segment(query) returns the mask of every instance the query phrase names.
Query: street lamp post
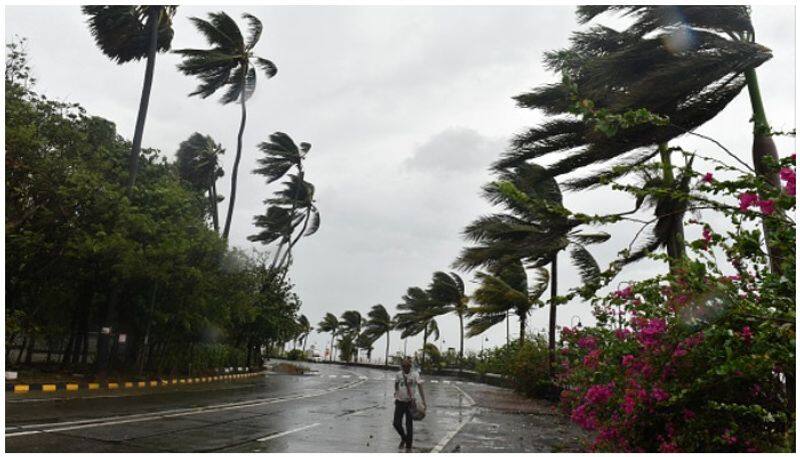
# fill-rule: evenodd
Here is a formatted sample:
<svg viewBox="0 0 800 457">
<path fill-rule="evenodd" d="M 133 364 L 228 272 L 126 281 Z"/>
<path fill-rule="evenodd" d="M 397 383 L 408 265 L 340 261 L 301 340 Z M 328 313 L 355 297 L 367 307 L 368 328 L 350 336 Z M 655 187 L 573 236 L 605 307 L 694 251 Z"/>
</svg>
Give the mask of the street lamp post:
<svg viewBox="0 0 800 457">
<path fill-rule="evenodd" d="M 578 322 L 577 327 L 579 328 L 582 326 L 580 321 L 580 317 L 576 315 L 573 315 L 571 319 L 571 325 L 573 328 L 577 326 L 573 323 L 576 318 L 578 319 Z"/>
</svg>

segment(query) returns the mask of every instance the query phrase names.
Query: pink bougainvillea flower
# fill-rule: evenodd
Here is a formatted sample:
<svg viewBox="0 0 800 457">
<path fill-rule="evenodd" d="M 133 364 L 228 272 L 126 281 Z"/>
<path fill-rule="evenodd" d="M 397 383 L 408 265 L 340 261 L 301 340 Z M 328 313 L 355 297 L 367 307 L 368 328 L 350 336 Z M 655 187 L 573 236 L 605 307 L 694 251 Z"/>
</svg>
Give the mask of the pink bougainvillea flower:
<svg viewBox="0 0 800 457">
<path fill-rule="evenodd" d="M 607 402 L 612 397 L 614 392 L 612 383 L 607 385 L 593 385 L 588 389 L 585 397 L 590 403 L 595 404 L 602 404 Z"/>
<path fill-rule="evenodd" d="M 757 203 L 761 210 L 763 214 L 768 215 L 774 214 L 775 206 L 775 200 L 765 199 L 767 200 L 759 200 Z"/>
<path fill-rule="evenodd" d="M 780 171 L 780 179 L 786 182 L 786 193 L 791 196 L 795 196 L 796 192 L 796 174 L 795 170 L 787 167 L 783 167 Z"/>
<path fill-rule="evenodd" d="M 740 211 L 745 212 L 749 207 L 757 204 L 758 198 L 757 194 L 750 192 L 745 192 L 739 195 L 739 205 Z"/>
<path fill-rule="evenodd" d="M 711 172 L 707 172 L 702 179 L 704 182 L 708 183 L 712 183 L 713 181 L 713 175 Z"/>
<path fill-rule="evenodd" d="M 651 395 L 653 399 L 659 402 L 668 400 L 670 398 L 670 394 L 662 389 L 658 388 L 653 388 L 651 391 Z"/>
<path fill-rule="evenodd" d="M 696 414 L 692 411 L 688 409 L 684 409 L 683 412 L 684 421 L 685 420 L 690 420 L 695 417 Z"/>
<path fill-rule="evenodd" d="M 753 334 L 749 326 L 744 326 L 741 331 L 741 336 L 743 340 L 746 344 L 750 344 Z"/>
<path fill-rule="evenodd" d="M 597 339 L 592 336 L 582 336 L 577 342 L 578 346 L 582 348 L 592 350 L 597 348 Z"/>
<path fill-rule="evenodd" d="M 622 365 L 627 367 L 632 365 L 634 361 L 635 357 L 631 354 L 627 354 L 622 356 Z"/>
</svg>

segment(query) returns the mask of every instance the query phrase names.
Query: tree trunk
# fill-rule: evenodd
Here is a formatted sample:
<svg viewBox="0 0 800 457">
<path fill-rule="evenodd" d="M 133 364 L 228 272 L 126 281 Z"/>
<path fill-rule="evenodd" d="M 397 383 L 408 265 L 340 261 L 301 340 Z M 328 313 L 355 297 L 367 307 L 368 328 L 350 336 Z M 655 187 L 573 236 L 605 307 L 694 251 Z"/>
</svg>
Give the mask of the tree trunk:
<svg viewBox="0 0 800 457">
<path fill-rule="evenodd" d="M 523 347 L 525 339 L 525 333 L 526 315 L 521 315 L 520 318 L 520 349 Z"/>
<path fill-rule="evenodd" d="M 463 368 L 463 359 L 464 337 L 464 333 L 463 314 L 459 313 L 460 329 L 460 340 L 459 363 L 459 372 L 461 372 Z"/>
<path fill-rule="evenodd" d="M 427 323 L 424 329 L 423 342 L 422 354 L 421 359 L 421 370 L 423 366 L 424 368 L 425 360 L 425 354 L 427 343 L 428 332 Z"/>
<path fill-rule="evenodd" d="M 386 349 L 385 362 L 385 366 L 388 366 L 389 349 L 390 345 L 390 330 L 386 332 L 387 336 L 387 342 Z"/>
<path fill-rule="evenodd" d="M 209 190 L 210 198 L 211 209 L 212 221 L 215 232 L 219 233 L 219 222 L 218 207 L 216 187 L 216 177 Z"/>
<path fill-rule="evenodd" d="M 685 251 L 683 231 L 683 214 L 671 216 L 676 218 L 676 225 L 671 232 L 669 240 L 667 242 L 667 252 L 670 259 L 678 259 L 685 256 Z M 661 162 L 663 175 L 663 180 L 665 188 L 672 188 L 675 180 L 671 162 L 671 154 L 666 143 L 660 143 L 658 146 Z"/>
<path fill-rule="evenodd" d="M 306 334 L 303 340 L 303 350 L 304 354 L 306 350 L 306 346 L 307 342 L 308 334 Z"/>
<path fill-rule="evenodd" d="M 237 150 L 231 177 L 231 189 L 229 198 L 229 202 L 226 220 L 222 236 L 223 239 L 228 240 L 236 197 L 238 168 L 241 158 L 243 139 L 243 134 L 246 123 L 246 110 L 245 87 L 245 83 L 247 72 L 247 64 L 243 70 L 243 76 L 241 83 L 241 119 L 237 139 Z"/>
<path fill-rule="evenodd" d="M 25 359 L 25 365 L 30 366 L 32 363 L 32 356 L 35 351 L 36 343 L 36 336 L 32 335 L 29 342 L 27 351 Z"/>
<path fill-rule="evenodd" d="M 16 360 L 15 365 L 20 365 L 20 364 L 22 360 L 23 353 L 25 350 L 27 346 L 28 341 L 28 337 L 24 336 L 21 344 L 19 347 L 19 352 L 18 352 Z"/>
<path fill-rule="evenodd" d="M 506 331 L 507 347 L 510 343 L 510 314 L 508 310 L 506 313 L 507 333 Z"/>
<path fill-rule="evenodd" d="M 754 167 L 756 174 L 780 190 L 780 183 L 779 176 L 776 170 L 770 170 L 768 165 L 770 161 L 776 163 L 779 159 L 776 147 L 771 135 L 771 129 L 768 123 L 760 91 L 755 69 L 749 69 L 744 72 L 752 107 L 754 128 L 752 154 Z M 782 253 L 778 246 L 772 245 L 768 242 L 770 230 L 765 219 L 763 223 L 764 235 L 770 259 L 771 271 L 776 274 L 781 274 L 780 260 Z"/>
<path fill-rule="evenodd" d="M 555 362 L 555 350 L 556 340 L 555 336 L 557 309 L 556 311 L 557 285 L 557 254 L 555 255 L 551 264 L 551 298 L 549 322 L 549 336 L 548 346 L 549 352 L 548 365 L 549 377 L 554 378 Z"/>
<path fill-rule="evenodd" d="M 149 35 L 148 51 L 147 58 L 145 75 L 134 134 L 131 153 L 129 158 L 127 192 L 130 198 L 135 183 L 144 127 L 148 108 L 151 89 L 153 80 L 154 66 L 156 57 L 158 41 L 158 29 L 161 10 L 161 6 L 152 6 L 149 8 L 147 24 Z"/>
<path fill-rule="evenodd" d="M 334 359 L 334 348 L 335 332 L 332 332 L 331 349 L 330 359 L 333 363 Z"/>
</svg>

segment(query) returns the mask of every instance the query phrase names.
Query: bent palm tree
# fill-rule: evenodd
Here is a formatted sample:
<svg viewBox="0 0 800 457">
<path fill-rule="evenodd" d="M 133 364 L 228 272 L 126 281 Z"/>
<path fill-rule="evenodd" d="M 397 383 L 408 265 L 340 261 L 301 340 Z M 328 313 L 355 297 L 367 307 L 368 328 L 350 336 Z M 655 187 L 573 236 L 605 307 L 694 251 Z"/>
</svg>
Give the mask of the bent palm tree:
<svg viewBox="0 0 800 457">
<path fill-rule="evenodd" d="M 209 136 L 195 132 L 186 140 L 181 143 L 176 154 L 176 162 L 179 176 L 191 186 L 197 192 L 208 192 L 208 208 L 214 229 L 219 233 L 219 222 L 217 206 L 223 197 L 217 195 L 216 181 L 225 174 L 219 164 L 219 157 L 226 151 Z"/>
<path fill-rule="evenodd" d="M 195 17 L 189 18 L 213 48 L 209 49 L 183 49 L 173 51 L 183 56 L 183 61 L 178 65 L 178 69 L 185 74 L 198 77 L 202 83 L 189 96 L 198 95 L 205 99 L 223 88 L 227 88 L 221 99 L 222 104 L 237 102 L 241 105 L 241 119 L 237 139 L 237 149 L 231 176 L 231 188 L 228 209 L 222 237 L 227 240 L 229 235 L 236 197 L 238 171 L 242 150 L 242 139 L 246 122 L 246 100 L 254 93 L 256 86 L 256 67 L 260 68 L 268 78 L 274 77 L 278 69 L 271 61 L 254 55 L 253 49 L 260 39 L 263 25 L 256 17 L 246 13 L 242 16 L 248 23 L 248 38 L 244 38 L 238 26 L 225 12 L 209 13 L 209 21 Z"/>
<path fill-rule="evenodd" d="M 427 292 L 434 302 L 438 313 L 441 314 L 454 313 L 459 317 L 460 337 L 459 362 L 459 369 L 463 369 L 464 331 L 464 318 L 466 314 L 469 301 L 469 297 L 466 295 L 464 283 L 460 276 L 454 272 L 448 273 L 438 271 L 434 273 L 432 281 L 427 290 Z"/>
<path fill-rule="evenodd" d="M 348 310 L 343 313 L 340 320 L 340 334 L 350 336 L 354 341 L 361 333 L 361 329 L 363 322 L 362 316 L 358 311 L 352 310 Z"/>
<path fill-rule="evenodd" d="M 527 317 L 533 306 L 541 306 L 540 297 L 548 287 L 549 275 L 546 269 L 542 268 L 537 269 L 537 283 L 529 289 L 527 275 L 522 261 L 516 260 L 500 266 L 492 273 L 476 272 L 476 278 L 480 281 L 480 285 L 473 295 L 473 299 L 479 305 L 468 309 L 468 315 L 474 317 L 467 326 L 469 337 L 481 334 L 493 326 L 502 322 L 508 318 L 510 312 L 514 312 L 519 319 L 520 331 L 520 345 L 524 342 Z"/>
<path fill-rule="evenodd" d="M 297 171 L 297 175 L 291 175 L 285 190 L 277 193 L 278 198 L 266 202 L 288 209 L 288 219 L 293 222 L 283 225 L 279 229 L 283 234 L 277 238 L 271 239 L 268 243 L 281 239 L 274 256 L 271 268 L 281 268 L 291 262 L 291 250 L 302 236 L 309 236 L 315 233 L 319 229 L 320 219 L 318 210 L 314 204 L 313 196 L 314 186 L 304 181 L 305 173 L 303 166 L 303 162 L 310 150 L 312 144 L 304 142 L 300 143 L 299 148 L 287 134 L 279 132 L 270 135 L 270 141 L 259 144 L 259 149 L 266 155 L 257 161 L 261 166 L 252 172 L 265 176 L 268 184 L 282 178 L 293 166 Z M 295 229 L 302 221 L 303 226 L 295 239 L 291 239 Z M 302 217 L 297 219 L 298 211 L 304 212 Z M 248 239 L 258 240 L 259 234 Z M 256 226 L 262 227 L 257 220 Z M 276 224 L 268 224 L 270 228 Z M 282 253 L 284 246 L 286 250 Z"/>
<path fill-rule="evenodd" d="M 302 344 L 303 352 L 305 352 L 307 340 L 310 333 L 312 329 L 312 327 L 308 319 L 305 315 L 300 315 L 297 322 L 300 332 L 299 340 Z"/>
<path fill-rule="evenodd" d="M 750 61 L 742 55 L 729 57 L 728 62 L 718 60 L 716 67 L 740 63 L 736 76 L 747 85 L 752 110 L 753 132 L 752 161 L 755 173 L 775 187 L 780 187 L 777 171 L 770 168 L 769 162 L 778 160 L 777 150 L 771 135 L 771 131 L 763 104 L 755 68 L 771 57 L 770 50 L 755 43 L 755 33 L 750 14 L 750 8 L 744 5 L 728 6 L 642 6 L 626 5 L 622 6 L 583 6 L 578 8 L 578 20 L 584 24 L 605 13 L 616 12 L 634 18 L 626 32 L 640 36 L 656 33 L 681 37 L 685 41 L 709 34 L 717 38 L 715 46 L 707 51 L 720 51 L 734 48 L 758 50 L 759 59 Z M 699 91 L 699 80 L 688 80 L 680 85 L 668 89 L 679 94 Z M 772 270 L 780 271 L 780 248 L 768 245 Z M 712 108 L 712 117 L 722 110 Z M 764 228 L 765 236 L 770 232 L 765 224 Z M 702 89 L 709 90 L 708 86 Z"/>
<path fill-rule="evenodd" d="M 90 30 L 97 44 L 105 55 L 120 64 L 135 60 L 146 58 L 145 73 L 128 167 L 127 191 L 129 198 L 135 183 L 144 127 L 147 114 L 157 52 L 169 51 L 173 37 L 172 20 L 177 6 L 149 5 L 94 5 L 82 7 L 82 12 L 88 16 Z"/>
<path fill-rule="evenodd" d="M 330 360 L 333 361 L 334 359 L 334 341 L 336 336 L 339 329 L 340 324 L 337 318 L 334 314 L 330 313 L 326 313 L 325 317 L 317 325 L 317 333 L 324 333 L 331 332 L 331 349 Z"/>
<path fill-rule="evenodd" d="M 373 306 L 367 315 L 368 319 L 365 325 L 364 332 L 368 335 L 375 341 L 385 334 L 387 338 L 385 358 L 385 365 L 388 365 L 390 338 L 390 333 L 393 328 L 395 328 L 395 322 L 384 306 L 379 304 Z"/>
<path fill-rule="evenodd" d="M 439 336 L 439 331 L 438 326 L 435 320 L 436 316 L 444 312 L 438 309 L 438 305 L 430 296 L 426 291 L 418 287 L 410 287 L 402 298 L 403 302 L 396 307 L 404 312 L 396 314 L 397 329 L 402 331 L 401 338 L 405 338 L 423 333 L 423 349 L 427 346 L 428 337 L 435 334 L 434 340 L 438 340 Z M 425 361 L 425 351 L 423 350 L 422 355 L 422 360 L 423 366 Z"/>
<path fill-rule="evenodd" d="M 570 248 L 571 258 L 578 269 L 587 292 L 599 288 L 601 271 L 585 245 L 607 241 L 610 235 L 603 233 L 584 233 L 577 228 L 583 223 L 562 206 L 562 195 L 557 183 L 542 166 L 524 163 L 512 170 L 504 170 L 499 173 L 501 180 L 484 186 L 484 194 L 493 204 L 504 206 L 508 213 L 500 213 L 479 218 L 464 229 L 465 238 L 479 245 L 463 249 L 454 265 L 458 268 L 468 271 L 481 267 L 496 271 L 511 261 L 521 260 L 531 268 L 538 268 L 550 263 L 550 287 L 551 297 L 549 326 L 550 370 L 552 375 L 555 355 L 555 341 L 557 294 L 557 256 L 563 250 Z"/>
</svg>

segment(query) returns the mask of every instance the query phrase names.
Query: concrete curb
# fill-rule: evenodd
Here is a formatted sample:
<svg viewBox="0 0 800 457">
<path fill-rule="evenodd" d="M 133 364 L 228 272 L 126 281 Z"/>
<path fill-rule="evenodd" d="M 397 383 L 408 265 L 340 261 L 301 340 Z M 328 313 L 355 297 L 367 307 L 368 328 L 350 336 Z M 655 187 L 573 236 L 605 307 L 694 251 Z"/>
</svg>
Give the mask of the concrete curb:
<svg viewBox="0 0 800 457">
<path fill-rule="evenodd" d="M 87 390 L 116 390 L 131 389 L 205 383 L 219 381 L 226 381 L 242 379 L 260 375 L 266 371 L 260 371 L 243 373 L 182 378 L 162 378 L 139 381 L 123 381 L 89 382 L 29 383 L 6 383 L 5 390 L 16 394 L 22 394 L 30 392 L 55 392 Z"/>
</svg>

